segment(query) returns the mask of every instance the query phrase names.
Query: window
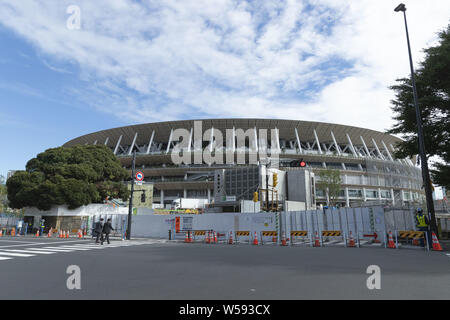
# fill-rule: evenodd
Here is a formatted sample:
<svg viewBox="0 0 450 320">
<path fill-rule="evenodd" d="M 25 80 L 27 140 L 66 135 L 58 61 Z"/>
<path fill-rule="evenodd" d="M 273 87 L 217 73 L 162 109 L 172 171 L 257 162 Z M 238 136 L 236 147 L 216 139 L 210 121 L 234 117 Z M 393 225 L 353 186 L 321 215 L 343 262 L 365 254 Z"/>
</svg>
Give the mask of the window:
<svg viewBox="0 0 450 320">
<path fill-rule="evenodd" d="M 362 190 L 356 189 L 357 190 L 353 189 L 349 189 L 348 191 L 349 199 L 350 197 L 353 198 L 361 198 L 362 196 Z"/>
<path fill-rule="evenodd" d="M 380 194 L 381 196 L 381 198 L 386 199 L 390 199 L 391 197 L 390 191 L 388 190 L 381 190 Z"/>
<path fill-rule="evenodd" d="M 378 198 L 378 191 L 376 190 L 366 190 L 366 197 L 369 198 Z"/>
</svg>

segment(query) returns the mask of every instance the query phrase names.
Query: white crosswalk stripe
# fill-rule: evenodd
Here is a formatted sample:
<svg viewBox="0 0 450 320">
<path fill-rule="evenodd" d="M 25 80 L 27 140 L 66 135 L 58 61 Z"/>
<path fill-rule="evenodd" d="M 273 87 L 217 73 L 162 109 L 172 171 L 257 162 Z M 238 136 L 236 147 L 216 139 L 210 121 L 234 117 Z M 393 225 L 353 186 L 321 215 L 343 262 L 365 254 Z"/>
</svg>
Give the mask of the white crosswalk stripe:
<svg viewBox="0 0 450 320">
<path fill-rule="evenodd" d="M 4 251 L 9 252 L 26 253 L 43 254 L 53 254 L 56 252 L 37 251 L 39 250 L 32 251 L 34 250 L 26 250 L 12 249 L 4 250 Z"/>
<path fill-rule="evenodd" d="M 105 243 L 103 245 L 91 243 L 47 243 L 53 246 L 37 247 L 30 247 L 22 249 L 2 249 L 0 246 L 0 261 L 9 260 L 16 258 L 22 258 L 33 257 L 39 255 L 46 255 L 60 253 L 69 253 L 111 248 L 126 247 L 136 246 L 150 244 L 166 243 L 166 240 L 136 240 L 132 241 L 114 241 L 109 244 Z"/>
<path fill-rule="evenodd" d="M 21 253 L 5 252 L 0 252 L 0 256 L 4 256 L 21 257 L 31 257 L 36 255 L 34 254 L 27 254 Z"/>
</svg>

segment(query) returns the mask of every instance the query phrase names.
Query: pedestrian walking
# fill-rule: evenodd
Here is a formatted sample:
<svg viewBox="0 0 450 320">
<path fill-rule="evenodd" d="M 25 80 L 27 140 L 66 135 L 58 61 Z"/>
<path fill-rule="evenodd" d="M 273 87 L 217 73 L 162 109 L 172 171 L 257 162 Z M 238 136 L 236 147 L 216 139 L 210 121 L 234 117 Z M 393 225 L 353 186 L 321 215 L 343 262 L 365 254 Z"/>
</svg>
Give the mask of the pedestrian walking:
<svg viewBox="0 0 450 320">
<path fill-rule="evenodd" d="M 114 228 L 112 227 L 111 218 L 108 218 L 106 223 L 104 224 L 103 228 L 103 232 L 105 235 L 105 240 L 106 240 L 108 244 L 110 244 L 109 235 Z M 103 241 L 104 241 L 103 239 L 102 243 L 103 245 Z"/>
<path fill-rule="evenodd" d="M 100 220 L 96 222 L 94 228 L 94 232 L 96 236 L 96 242 L 94 243 L 98 244 L 99 242 L 99 237 L 102 245 L 104 240 L 103 235 L 103 218 L 100 218 Z"/>
</svg>

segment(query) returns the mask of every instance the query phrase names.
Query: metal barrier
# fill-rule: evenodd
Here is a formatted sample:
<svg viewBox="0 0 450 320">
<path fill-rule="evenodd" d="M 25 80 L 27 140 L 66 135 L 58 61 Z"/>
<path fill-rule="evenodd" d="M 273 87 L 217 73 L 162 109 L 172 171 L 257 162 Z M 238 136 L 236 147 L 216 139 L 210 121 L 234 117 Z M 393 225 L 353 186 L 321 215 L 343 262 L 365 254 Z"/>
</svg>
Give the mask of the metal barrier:
<svg viewBox="0 0 450 320">
<path fill-rule="evenodd" d="M 424 243 L 424 248 L 425 250 L 429 250 L 428 244 L 428 240 L 424 231 L 406 230 L 400 230 L 396 232 L 396 243 L 398 248 L 398 238 L 406 240 L 406 244 L 408 244 L 408 240 L 411 239 L 411 244 L 413 245 L 419 245 L 418 243 L 414 244 L 414 241 L 421 239 L 423 239 Z"/>
<path fill-rule="evenodd" d="M 204 242 L 206 241 L 206 237 L 207 233 L 209 230 L 193 230 L 192 233 L 192 238 L 193 242 L 200 241 L 200 242 Z M 199 238 L 200 237 L 202 238 Z"/>
<path fill-rule="evenodd" d="M 251 238 L 250 231 L 235 231 L 235 243 L 244 243 L 240 241 L 240 237 L 248 237 L 248 244 L 250 244 L 252 239 Z"/>
<path fill-rule="evenodd" d="M 345 246 L 347 245 L 347 244 L 345 235 L 346 234 L 339 230 L 323 230 L 320 234 L 320 241 L 322 246 L 324 246 L 326 242 L 328 245 L 338 243 L 343 241 Z M 342 239 L 334 239 L 330 241 L 329 238 L 331 237 L 335 238 L 336 237 L 342 237 Z"/>
<path fill-rule="evenodd" d="M 271 240 L 272 244 L 276 245 L 278 242 L 278 232 L 276 231 L 261 231 L 260 234 L 261 244 L 263 245 L 271 242 L 269 241 L 265 242 L 264 239 L 265 241 L 264 237 L 271 237 Z"/>
<path fill-rule="evenodd" d="M 308 236 L 308 231 L 300 230 L 298 231 L 291 231 L 290 234 L 290 244 L 292 245 L 301 244 L 305 244 L 307 243 L 306 240 L 311 240 L 308 238 L 306 239 L 304 238 Z M 301 242 L 294 242 L 296 241 L 298 237 L 302 237 Z"/>
</svg>

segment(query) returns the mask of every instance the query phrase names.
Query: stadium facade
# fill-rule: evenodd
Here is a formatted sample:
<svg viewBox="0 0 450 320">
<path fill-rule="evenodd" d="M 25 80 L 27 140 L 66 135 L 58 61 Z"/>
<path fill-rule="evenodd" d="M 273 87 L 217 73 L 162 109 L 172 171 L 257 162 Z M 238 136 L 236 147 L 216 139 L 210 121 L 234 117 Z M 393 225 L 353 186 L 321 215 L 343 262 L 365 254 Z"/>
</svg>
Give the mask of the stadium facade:
<svg viewBox="0 0 450 320">
<path fill-rule="evenodd" d="M 67 142 L 64 146 L 104 144 L 110 148 L 119 159 L 123 167 L 131 171 L 133 149 L 137 149 L 136 162 L 136 169 L 144 173 L 146 181 L 154 184 L 153 202 L 161 204 L 169 204 L 176 198 L 206 198 L 212 201 L 214 194 L 214 172 L 218 169 L 226 169 L 260 164 L 263 154 L 276 154 L 278 159 L 277 167 L 283 171 L 300 170 L 310 170 L 317 174 L 321 170 L 328 168 L 340 170 L 342 185 L 339 202 L 343 207 L 373 202 L 400 205 L 423 201 L 422 180 L 420 169 L 414 165 L 414 159 L 394 159 L 393 152 L 400 139 L 385 133 L 357 127 L 335 124 L 308 121 L 261 119 L 206 119 L 160 122 L 128 126 L 100 131 L 84 135 Z M 317 204 L 326 204 L 326 194 L 324 190 L 316 189 L 315 194 Z M 306 162 L 306 168 L 292 167 L 292 161 L 302 159 Z M 205 150 L 213 151 L 214 161 L 204 158 Z M 174 155 L 184 154 L 184 161 L 174 161 Z M 239 144 L 237 136 L 244 134 L 244 143 Z"/>
</svg>

